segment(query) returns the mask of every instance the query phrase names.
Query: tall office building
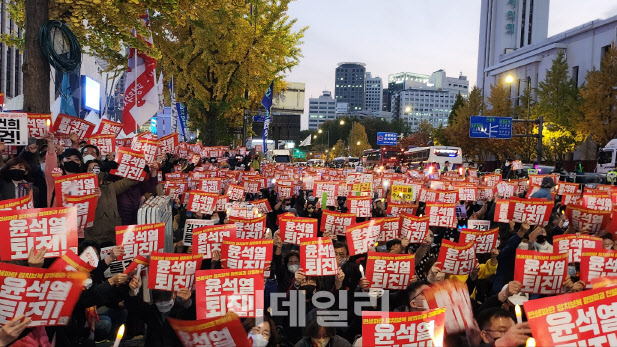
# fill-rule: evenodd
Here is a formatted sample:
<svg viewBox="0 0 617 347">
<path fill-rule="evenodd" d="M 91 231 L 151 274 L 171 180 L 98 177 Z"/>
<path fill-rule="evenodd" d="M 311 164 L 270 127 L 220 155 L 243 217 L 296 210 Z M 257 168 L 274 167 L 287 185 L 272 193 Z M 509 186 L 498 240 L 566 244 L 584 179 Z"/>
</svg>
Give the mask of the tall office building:
<svg viewBox="0 0 617 347">
<path fill-rule="evenodd" d="M 388 76 L 388 98 L 386 101 L 390 108 L 386 111 L 391 111 L 395 117 L 398 117 L 400 110 L 400 106 L 398 102 L 398 95 L 402 90 L 413 87 L 420 87 L 425 86 L 429 81 L 429 76 L 427 75 L 408 72 L 400 72 L 402 73 L 393 74 Z"/>
<path fill-rule="evenodd" d="M 382 107 L 383 88 L 382 81 L 381 77 L 372 77 L 371 73 L 367 71 L 366 76 L 365 99 L 365 105 L 364 110 L 376 112 L 381 111 Z"/>
<path fill-rule="evenodd" d="M 321 124 L 328 120 L 332 120 L 336 119 L 337 107 L 337 102 L 332 96 L 330 91 L 323 91 L 323 93 L 320 97 L 316 98 L 309 98 L 309 130 L 317 130 Z M 340 103 L 341 106 L 344 106 L 344 103 Z"/>
<path fill-rule="evenodd" d="M 365 105 L 365 77 L 366 71 L 364 63 L 346 62 L 339 63 L 335 71 L 335 97 L 337 102 L 345 102 L 349 104 L 349 110 L 350 112 L 363 110 Z"/>
<path fill-rule="evenodd" d="M 400 106 L 399 119 L 403 119 L 409 126 L 412 132 L 418 131 L 421 123 L 425 121 L 429 122 L 435 128 L 441 125 L 446 126 L 449 114 L 456 99 L 458 92 L 451 90 L 444 90 L 431 87 L 425 88 L 412 88 L 402 91 L 397 95 L 400 100 Z"/>
<path fill-rule="evenodd" d="M 5 97 L 10 98 L 23 94 L 23 75 L 22 71 L 23 55 L 16 47 L 8 47 L 5 43 L 0 43 L 0 92 L 5 93 Z M 0 0 L 0 34 L 9 34 L 16 33 L 20 38 L 24 38 L 24 32 L 18 28 L 17 24 L 10 17 L 8 9 L 9 0 Z"/>
<path fill-rule="evenodd" d="M 389 112 L 390 110 L 389 96 L 388 92 L 389 93 L 387 88 L 384 88 L 382 92 L 382 108 L 381 110 L 385 112 Z"/>
</svg>

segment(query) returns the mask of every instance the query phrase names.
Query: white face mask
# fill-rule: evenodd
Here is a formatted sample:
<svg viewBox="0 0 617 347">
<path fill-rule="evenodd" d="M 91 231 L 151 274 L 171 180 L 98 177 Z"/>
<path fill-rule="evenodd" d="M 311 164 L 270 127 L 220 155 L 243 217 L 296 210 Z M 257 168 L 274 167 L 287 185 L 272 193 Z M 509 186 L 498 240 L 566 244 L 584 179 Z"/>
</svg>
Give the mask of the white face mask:
<svg viewBox="0 0 617 347">
<path fill-rule="evenodd" d="M 295 272 L 299 270 L 300 265 L 296 264 L 290 265 L 292 264 L 288 265 L 288 271 L 295 274 Z"/>
<path fill-rule="evenodd" d="M 285 205 L 284 209 L 286 210 L 284 211 L 289 211 L 291 207 L 290 205 Z"/>
<path fill-rule="evenodd" d="M 41 171 L 43 171 L 44 173 L 45 169 L 45 163 L 41 163 L 40 165 Z"/>
<path fill-rule="evenodd" d="M 93 160 L 97 159 L 93 156 L 89 154 L 87 156 L 86 154 L 83 158 L 84 163 L 86 163 L 91 160 Z"/>
<path fill-rule="evenodd" d="M 524 250 L 528 250 L 528 243 L 521 242 L 517 248 L 520 249 Z"/>
<path fill-rule="evenodd" d="M 168 302 L 159 302 L 155 303 L 155 304 L 160 313 L 165 313 L 169 312 L 172 308 L 174 304 L 175 299 L 172 299 Z"/>
<path fill-rule="evenodd" d="M 217 224 L 219 224 L 220 220 L 220 218 L 212 218 L 214 219 L 210 219 L 214 222 L 215 226 Z"/>
<path fill-rule="evenodd" d="M 263 335 L 259 334 L 258 334 L 249 333 L 248 336 L 249 339 L 251 339 L 253 344 L 251 345 L 254 347 L 265 347 L 268 343 L 269 342 Z"/>
<path fill-rule="evenodd" d="M 428 304 L 426 299 L 422 299 L 421 301 L 420 299 L 420 305 L 418 305 L 418 309 L 419 308 L 423 310 L 429 310 Z"/>
</svg>

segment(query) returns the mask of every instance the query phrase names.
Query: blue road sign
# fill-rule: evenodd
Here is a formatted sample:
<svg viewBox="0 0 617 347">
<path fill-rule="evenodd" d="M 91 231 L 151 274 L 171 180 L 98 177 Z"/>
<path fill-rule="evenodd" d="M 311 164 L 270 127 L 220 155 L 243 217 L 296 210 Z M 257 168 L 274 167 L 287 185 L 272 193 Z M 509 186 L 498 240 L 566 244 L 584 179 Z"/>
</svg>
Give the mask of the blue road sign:
<svg viewBox="0 0 617 347">
<path fill-rule="evenodd" d="M 397 139 L 398 134 L 396 133 L 382 132 L 378 132 L 377 135 L 377 145 L 397 145 Z"/>
<path fill-rule="evenodd" d="M 512 118 L 508 117 L 493 117 L 475 116 L 471 116 L 469 134 L 470 138 L 481 138 L 504 139 L 512 139 Z"/>
<path fill-rule="evenodd" d="M 254 115 L 253 118 L 253 122 L 265 122 L 265 120 L 266 116 L 264 115 Z"/>
</svg>

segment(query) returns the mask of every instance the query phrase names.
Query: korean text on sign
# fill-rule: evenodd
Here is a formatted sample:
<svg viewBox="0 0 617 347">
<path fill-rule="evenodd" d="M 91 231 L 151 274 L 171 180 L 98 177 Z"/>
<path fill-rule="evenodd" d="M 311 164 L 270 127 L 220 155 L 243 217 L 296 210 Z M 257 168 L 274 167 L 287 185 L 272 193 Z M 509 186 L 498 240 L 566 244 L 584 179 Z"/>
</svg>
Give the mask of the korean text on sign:
<svg viewBox="0 0 617 347">
<path fill-rule="evenodd" d="M 408 239 L 410 243 L 423 243 L 428 231 L 429 223 L 429 216 L 419 217 L 407 214 L 401 214 L 401 237 Z"/>
<path fill-rule="evenodd" d="M 214 193 L 209 193 L 201 191 L 196 191 L 194 190 L 189 192 L 189 198 L 187 204 L 187 211 L 209 215 L 214 213 L 216 208 L 216 204 L 218 199 L 218 194 Z"/>
<path fill-rule="evenodd" d="M 446 312 L 445 307 L 432 310 L 415 312 L 380 312 L 362 311 L 362 345 L 370 347 L 383 346 L 443 346 L 444 327 Z"/>
<path fill-rule="evenodd" d="M 441 246 L 437 262 L 441 263 L 442 271 L 447 274 L 460 275 L 468 275 L 473 269 L 476 262 L 474 242 L 464 243 L 457 243 L 444 239 Z"/>
<path fill-rule="evenodd" d="M 523 305 L 537 346 L 617 346 L 617 303 L 614 302 L 617 295 L 617 287 L 603 287 L 596 289 L 526 301 Z"/>
<path fill-rule="evenodd" d="M 28 117 L 26 113 L 12 113 L 0 112 L 0 141 L 7 145 L 20 146 L 24 146 L 28 144 Z"/>
<path fill-rule="evenodd" d="M 566 215 L 569 221 L 577 231 L 581 232 L 594 233 L 604 230 L 611 219 L 611 215 L 612 211 L 608 210 L 597 210 L 585 208 L 574 204 L 569 204 L 566 208 Z"/>
<path fill-rule="evenodd" d="M 499 239 L 498 236 L 499 228 L 495 228 L 495 229 L 484 231 L 469 229 L 461 229 L 460 239 L 460 243 L 466 244 L 470 242 L 475 242 L 475 252 L 479 254 L 484 254 L 489 253 L 492 249 L 497 247 Z"/>
<path fill-rule="evenodd" d="M 366 222 L 356 224 L 350 227 L 347 227 L 345 231 L 345 235 L 349 249 L 349 254 L 353 256 L 354 255 L 363 254 L 368 252 L 370 247 L 376 242 L 378 235 L 378 229 L 374 228 L 375 224 L 374 219 Z"/>
<path fill-rule="evenodd" d="M 27 259 L 31 248 L 38 249 L 47 248 L 46 258 L 57 257 L 65 254 L 68 249 L 77 252 L 77 211 L 73 206 L 64 208 L 47 208 L 13 211 L 0 211 L 0 239 L 7 241 L 0 243 L 0 259 L 4 261 Z"/>
<path fill-rule="evenodd" d="M 63 206 L 68 207 L 75 207 L 77 212 L 78 223 L 78 227 L 81 229 L 92 227 L 94 222 L 95 217 L 95 213 L 98 202 L 99 197 L 96 193 L 91 195 L 79 196 L 64 195 L 64 202 Z"/>
<path fill-rule="evenodd" d="M 335 275 L 339 272 L 334 249 L 331 238 L 322 237 L 317 238 L 305 238 L 300 241 L 300 254 L 302 254 L 300 267 L 304 270 L 306 276 L 324 276 Z"/>
<path fill-rule="evenodd" d="M 135 180 L 143 181 L 146 175 L 144 168 L 146 164 L 145 156 L 143 153 L 132 150 L 126 147 L 118 147 L 117 151 L 116 160 L 119 165 L 117 169 L 112 169 L 110 172 L 111 174 Z"/>
<path fill-rule="evenodd" d="M 426 213 L 429 217 L 429 226 L 435 226 L 453 228 L 457 226 L 458 221 L 456 215 L 456 209 L 455 204 L 451 203 L 426 203 Z"/>
<path fill-rule="evenodd" d="M 119 134 L 122 129 L 123 125 L 120 123 L 115 122 L 102 118 L 97 131 L 97 134 L 102 135 L 111 135 L 115 137 Z"/>
<path fill-rule="evenodd" d="M 349 212 L 354 214 L 358 217 L 371 217 L 371 197 L 363 197 L 349 196 L 347 199 L 347 203 Z"/>
<path fill-rule="evenodd" d="M 243 270 L 258 269 L 264 270 L 269 269 L 273 251 L 273 239 L 268 240 L 242 239 L 232 237 L 224 237 L 222 242 L 221 263 L 223 267 L 231 269 L 241 269 Z"/>
<path fill-rule="evenodd" d="M 205 270 L 197 271 L 196 278 L 196 295 L 197 319 L 202 319 L 215 317 L 223 315 L 231 311 L 237 313 L 239 317 L 262 317 L 264 308 L 264 278 L 263 271 L 259 270 L 239 270 L 224 269 L 220 270 Z"/>
<path fill-rule="evenodd" d="M 204 259 L 209 259 L 213 258 L 213 251 L 221 251 L 223 239 L 225 237 L 236 237 L 236 226 L 233 224 L 227 224 L 225 225 L 216 225 L 200 227 L 193 230 L 192 236 L 193 240 L 192 254 L 202 254 Z"/>
<path fill-rule="evenodd" d="M 366 277 L 369 281 L 370 288 L 379 288 L 395 290 L 403 290 L 408 286 L 412 276 L 414 275 L 415 263 L 415 255 L 411 254 L 393 254 L 373 252 L 368 252 Z"/>
<path fill-rule="evenodd" d="M 519 223 L 526 221 L 532 225 L 542 225 L 549 220 L 550 215 L 554 205 L 553 201 L 548 201 L 544 199 L 531 198 L 527 199 L 523 198 L 512 197 L 510 200 L 510 204 L 508 212 L 509 216 L 509 219 Z"/>
<path fill-rule="evenodd" d="M 282 242 L 293 244 L 300 245 L 300 240 L 304 238 L 313 238 L 317 236 L 317 219 L 313 218 L 286 217 L 286 218 L 281 219 L 280 229 Z"/>
<path fill-rule="evenodd" d="M 165 235 L 165 223 L 155 223 L 153 224 L 119 226 L 116 227 L 116 244 L 123 246 L 125 252 L 124 256 L 118 257 L 118 260 L 135 258 L 138 255 L 142 255 L 146 256 L 152 253 L 160 250 L 164 247 Z"/>
<path fill-rule="evenodd" d="M 607 250 L 586 250 L 581 253 L 580 260 L 580 279 L 587 284 L 587 287 L 590 287 L 589 283 L 594 279 L 606 277 L 617 277 L 617 251 Z"/>
<path fill-rule="evenodd" d="M 193 230 L 201 227 L 208 226 L 214 226 L 214 220 L 208 219 L 187 219 L 185 222 L 183 240 L 185 246 L 192 246 L 193 238 Z M 235 235 L 235 232 L 232 234 Z"/>
<path fill-rule="evenodd" d="M 602 249 L 602 240 L 601 238 L 588 235 L 579 235 L 577 238 L 576 234 L 564 234 L 560 235 L 555 235 L 553 239 L 553 247 L 554 253 L 564 254 L 564 253 L 568 254 L 568 262 L 581 262 L 580 257 L 581 253 L 584 249 L 589 250 L 598 249 Z"/>
<path fill-rule="evenodd" d="M 4 325 L 17 316 L 24 315 L 32 319 L 28 327 L 41 326 L 67 325 L 75 305 L 82 291 L 83 283 L 88 275 L 82 272 L 56 272 L 51 270 L 20 266 L 6 263 L 0 263 L 0 295 L 2 299 L 0 303 L 0 324 Z"/>
<path fill-rule="evenodd" d="M 539 252 L 522 250 L 518 249 L 516 253 L 514 279 L 522 284 L 521 292 L 525 293 L 546 294 L 557 294 L 561 292 L 562 285 L 567 273 L 566 271 L 568 254 L 550 254 Z"/>
<path fill-rule="evenodd" d="M 355 224 L 356 217 L 355 214 L 349 213 L 340 213 L 328 210 L 324 210 L 322 214 L 321 223 L 321 229 L 325 234 L 326 232 L 331 235 L 344 236 L 345 232 L 345 228 L 354 224 Z"/>
<path fill-rule="evenodd" d="M 28 113 L 27 117 L 28 123 L 28 127 L 29 137 L 42 138 L 46 131 L 50 131 L 51 123 L 51 114 L 44 114 Z M 49 120 L 49 125 L 47 123 Z"/>
<path fill-rule="evenodd" d="M 57 134 L 66 134 L 64 135 L 76 134 L 80 139 L 84 139 L 89 138 L 93 131 L 95 127 L 95 125 L 82 119 L 66 115 L 67 114 L 58 114 L 58 115 L 54 124 L 54 129 Z"/>
<path fill-rule="evenodd" d="M 266 215 L 261 217 L 255 218 L 229 217 L 229 223 L 235 223 L 237 230 L 237 237 L 247 239 L 249 238 L 254 239 L 259 239 L 264 237 L 266 226 Z"/>
<path fill-rule="evenodd" d="M 244 329 L 241 322 L 235 313 L 230 312 L 223 316 L 194 321 L 190 320 L 183 320 L 171 318 L 167 318 L 171 327 L 173 328 L 184 347 L 216 346 L 229 346 L 248 347 L 253 345 L 248 340 Z"/>
<path fill-rule="evenodd" d="M 401 228 L 401 217 L 385 217 L 382 221 L 382 226 L 381 231 L 377 239 L 378 242 L 383 242 L 391 240 L 399 237 L 400 232 Z"/>
<path fill-rule="evenodd" d="M 445 328 L 446 334 L 453 334 L 474 327 L 476 324 L 471 304 L 468 287 L 465 283 L 455 279 L 449 279 L 451 280 L 439 281 L 433 284 L 428 288 L 423 291 L 426 298 L 429 308 L 434 309 L 446 307 Z"/>
<path fill-rule="evenodd" d="M 168 291 L 177 291 L 184 288 L 192 289 L 194 283 L 196 270 L 200 268 L 203 257 L 200 255 L 186 255 L 170 253 L 163 253 L 153 252 L 150 257 L 148 277 L 148 288 L 152 289 Z"/>
</svg>

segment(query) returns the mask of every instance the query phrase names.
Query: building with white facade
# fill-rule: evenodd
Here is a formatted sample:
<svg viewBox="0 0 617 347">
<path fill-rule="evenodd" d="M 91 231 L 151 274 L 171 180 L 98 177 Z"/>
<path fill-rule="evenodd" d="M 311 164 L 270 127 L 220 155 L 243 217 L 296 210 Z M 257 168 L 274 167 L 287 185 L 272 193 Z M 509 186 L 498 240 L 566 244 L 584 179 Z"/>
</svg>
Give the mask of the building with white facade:
<svg viewBox="0 0 617 347">
<path fill-rule="evenodd" d="M 309 98 L 309 130 L 317 130 L 321 124 L 328 120 L 333 120 L 337 118 L 337 104 L 336 99 L 332 98 L 332 93 L 329 91 L 323 91 L 323 93 L 320 97 L 316 98 Z"/>
<path fill-rule="evenodd" d="M 301 115 L 304 113 L 305 91 L 305 83 L 297 82 L 293 82 L 285 81 L 286 89 L 274 95 L 271 113 L 288 113 Z"/>
<path fill-rule="evenodd" d="M 383 90 L 382 79 L 379 77 L 372 77 L 371 73 L 367 71 L 365 80 L 366 85 L 365 90 L 365 105 L 364 110 L 374 112 L 381 111 L 382 107 Z"/>
<path fill-rule="evenodd" d="M 446 126 L 450 112 L 457 96 L 458 92 L 451 91 L 429 87 L 426 88 L 412 88 L 401 91 L 398 96 L 400 99 L 400 108 L 399 119 L 403 119 L 409 126 L 412 132 L 418 131 L 421 123 L 427 120 L 433 127 Z"/>
</svg>

